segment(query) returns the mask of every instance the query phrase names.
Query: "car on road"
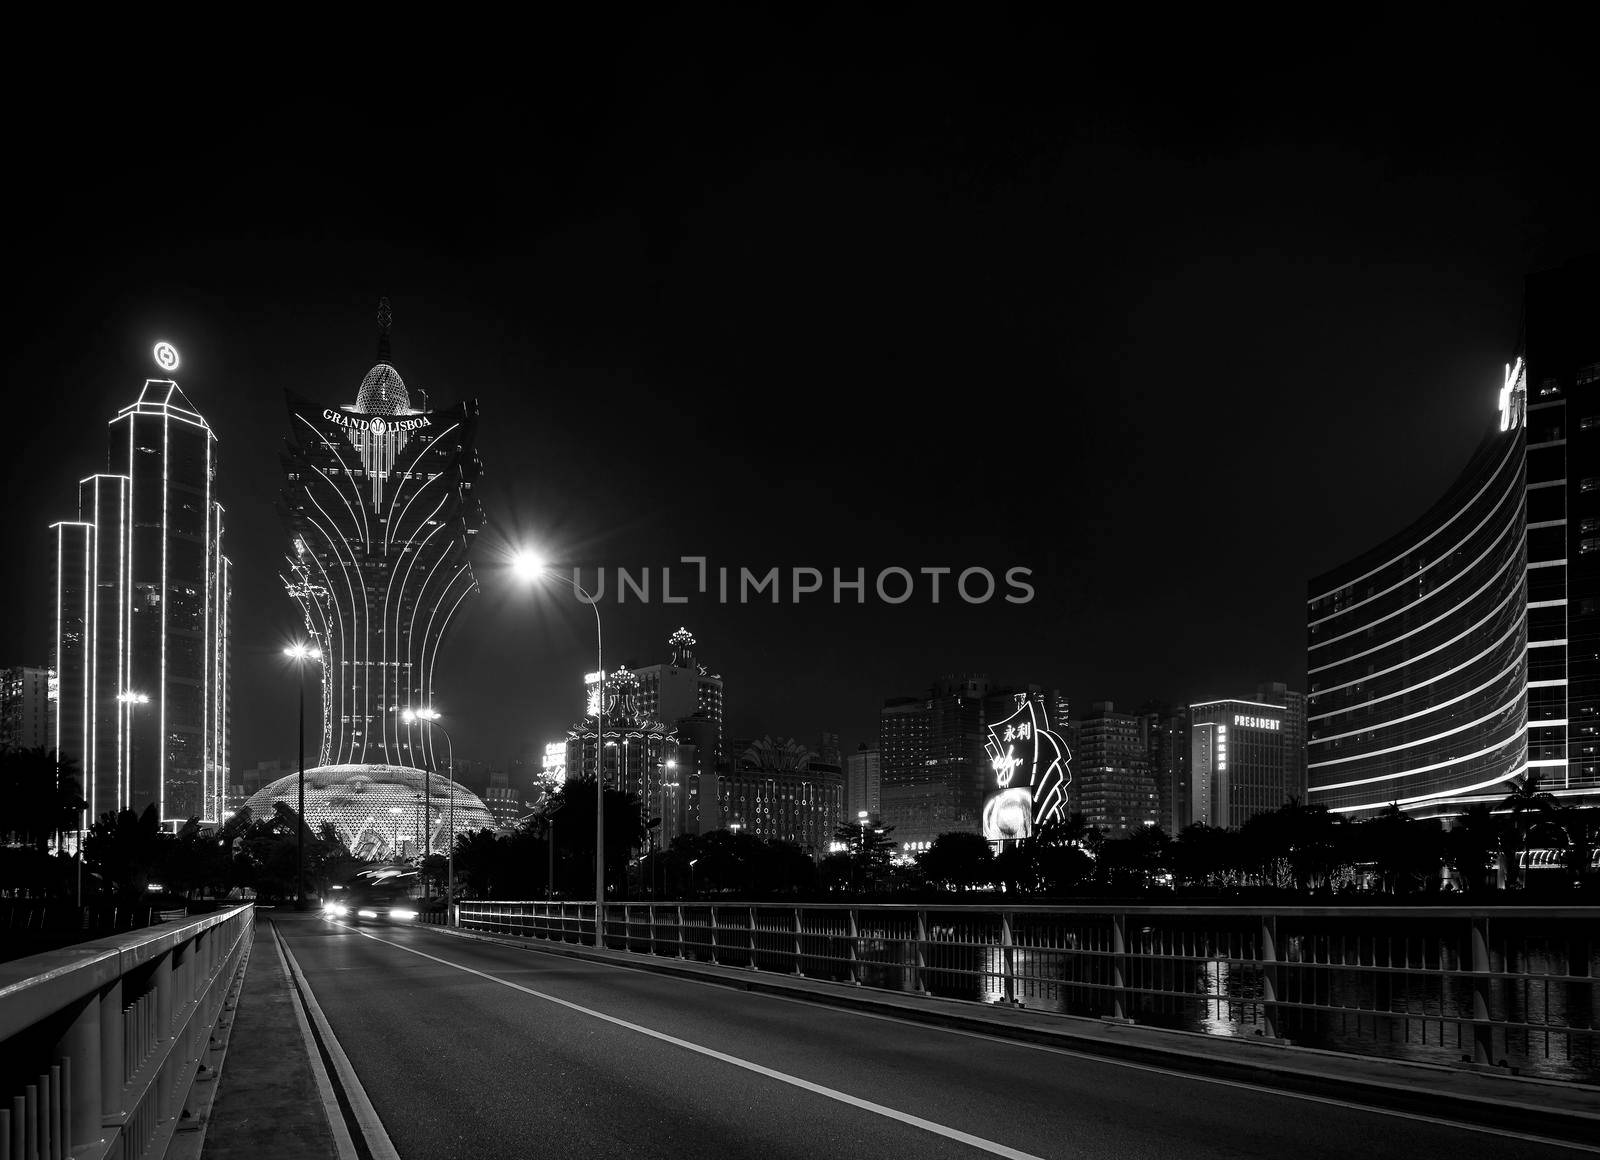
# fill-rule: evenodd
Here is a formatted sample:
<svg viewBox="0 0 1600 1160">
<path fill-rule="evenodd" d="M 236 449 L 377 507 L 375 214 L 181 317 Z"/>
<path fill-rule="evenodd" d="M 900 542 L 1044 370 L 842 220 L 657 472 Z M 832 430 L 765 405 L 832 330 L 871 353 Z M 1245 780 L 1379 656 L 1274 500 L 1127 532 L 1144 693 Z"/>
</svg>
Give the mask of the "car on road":
<svg viewBox="0 0 1600 1160">
<path fill-rule="evenodd" d="M 371 923 L 409 924 L 416 920 L 420 906 L 414 894 L 418 877 L 415 873 L 376 873 L 359 874 L 349 885 L 332 889 L 323 905 L 324 917 L 341 919 L 352 924 Z"/>
</svg>

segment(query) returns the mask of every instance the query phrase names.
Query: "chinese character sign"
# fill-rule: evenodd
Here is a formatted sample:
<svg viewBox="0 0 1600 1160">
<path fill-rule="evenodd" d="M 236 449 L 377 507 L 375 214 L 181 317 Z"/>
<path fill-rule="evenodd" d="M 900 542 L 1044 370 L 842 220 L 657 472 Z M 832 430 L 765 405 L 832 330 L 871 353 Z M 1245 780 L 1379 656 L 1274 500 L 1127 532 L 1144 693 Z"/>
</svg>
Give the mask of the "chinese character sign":
<svg viewBox="0 0 1600 1160">
<path fill-rule="evenodd" d="M 985 804 L 983 819 L 984 836 L 994 842 L 1031 836 L 1036 826 L 1050 820 L 1063 820 L 1066 813 L 1066 787 L 1070 780 L 1068 749 L 1063 739 L 1050 729 L 1045 704 L 1034 694 L 1016 694 L 1014 711 L 1002 720 L 989 724 L 986 748 L 994 778 L 993 789 Z"/>
</svg>

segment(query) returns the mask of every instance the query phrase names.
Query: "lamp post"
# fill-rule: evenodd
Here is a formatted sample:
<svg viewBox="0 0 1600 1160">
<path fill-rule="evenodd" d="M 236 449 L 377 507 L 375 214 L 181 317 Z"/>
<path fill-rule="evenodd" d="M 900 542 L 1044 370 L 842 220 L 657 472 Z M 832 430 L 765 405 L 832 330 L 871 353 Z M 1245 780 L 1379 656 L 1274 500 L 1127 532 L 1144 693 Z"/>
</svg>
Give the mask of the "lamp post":
<svg viewBox="0 0 1600 1160">
<path fill-rule="evenodd" d="M 514 567 L 519 575 L 530 580 L 553 579 L 566 584 L 594 610 L 596 626 L 596 659 L 598 687 L 596 706 L 597 728 L 596 759 L 596 811 L 595 902 L 596 908 L 595 947 L 604 947 L 604 765 L 606 693 L 601 620 L 597 600 L 575 580 L 550 570 L 538 556 L 524 551 L 515 558 Z"/>
<path fill-rule="evenodd" d="M 304 669 L 306 660 L 321 660 L 322 653 L 319 647 L 301 642 L 284 649 L 284 654 L 296 662 L 299 688 L 298 761 L 297 871 L 296 892 L 296 909 L 303 909 L 305 808 L 304 799 L 305 750 L 304 743 Z"/>
<path fill-rule="evenodd" d="M 455 834 L 453 815 L 455 795 L 453 741 L 448 730 L 439 724 L 440 714 L 435 710 L 425 707 L 415 710 L 408 708 L 402 713 L 402 717 L 408 724 L 418 720 L 424 721 L 429 728 L 436 728 L 445 736 L 448 748 L 451 786 L 447 812 L 448 847 L 447 854 L 447 922 L 454 926 L 453 900 L 454 896 L 454 875 L 453 871 Z M 428 771 L 425 768 L 425 786 Z M 424 857 L 427 853 L 425 840 Z"/>
</svg>

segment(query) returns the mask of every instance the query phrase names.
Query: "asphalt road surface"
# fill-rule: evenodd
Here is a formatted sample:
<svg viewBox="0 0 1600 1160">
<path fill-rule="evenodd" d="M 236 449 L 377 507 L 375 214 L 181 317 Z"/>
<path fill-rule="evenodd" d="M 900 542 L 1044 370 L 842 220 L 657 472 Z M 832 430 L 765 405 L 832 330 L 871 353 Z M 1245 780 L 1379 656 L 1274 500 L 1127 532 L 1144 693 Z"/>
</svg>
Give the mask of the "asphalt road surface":
<svg viewBox="0 0 1600 1160">
<path fill-rule="evenodd" d="M 421 927 L 351 927 L 320 917 L 287 915 L 274 920 L 398 1154 L 404 1160 L 525 1156 L 817 1160 L 821 1157 L 1060 1157 L 1075 1160 L 1404 1157 L 1496 1160 L 1583 1155 L 1584 1151 L 1520 1136 L 1542 1132 L 1536 1121 L 1486 1131 L 1304 1095 L 934 1028 L 877 1016 L 455 937 Z"/>
</svg>

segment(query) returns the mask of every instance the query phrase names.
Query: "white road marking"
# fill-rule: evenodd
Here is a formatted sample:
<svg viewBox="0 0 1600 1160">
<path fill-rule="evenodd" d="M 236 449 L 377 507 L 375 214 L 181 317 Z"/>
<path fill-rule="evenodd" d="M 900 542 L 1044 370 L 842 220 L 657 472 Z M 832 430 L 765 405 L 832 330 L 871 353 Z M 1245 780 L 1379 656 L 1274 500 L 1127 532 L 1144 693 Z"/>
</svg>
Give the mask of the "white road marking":
<svg viewBox="0 0 1600 1160">
<path fill-rule="evenodd" d="M 981 1032 L 952 1028 L 892 1015 L 862 1011 L 829 1003 L 826 996 L 810 999 L 746 990 L 726 984 L 672 975 L 675 980 L 709 988 L 735 990 L 752 997 L 813 1007 L 822 1006 L 841 1014 L 896 1023 L 903 1026 L 1064 1056 L 1089 1062 L 1318 1104 L 1480 1133 L 1599 1155 L 1600 1147 L 1567 1140 L 1348 1101 L 1104 1056 L 1082 1051 Z M 583 958 L 575 961 L 639 973 L 653 973 L 633 964 Z M 535 951 L 551 957 L 572 960 L 576 958 L 532 944 L 512 946 L 508 949 Z M 486 939 L 472 939 L 495 945 L 508 945 Z"/>
<path fill-rule="evenodd" d="M 1043 1160 L 1035 1155 L 840 1091 L 616 1017 L 431 954 L 378 937 L 363 930 L 347 928 L 364 937 L 603 1021 L 775 1080 L 908 1125 L 1010 1160 Z"/>
<path fill-rule="evenodd" d="M 308 1056 L 324 1111 L 334 1138 L 339 1160 L 358 1160 L 359 1155 L 350 1134 L 304 1011 L 300 994 L 293 985 L 291 968 L 288 963 L 283 939 L 275 924 L 271 923 L 274 945 L 286 976 L 290 978 L 290 1001 Z"/>
<path fill-rule="evenodd" d="M 300 984 L 303 997 L 337 1071 L 357 1123 L 374 1160 L 400 1160 L 399 1155 L 358 1078 L 353 1067 L 334 1034 L 286 940 L 280 937 L 280 944 L 292 975 Z"/>
</svg>

